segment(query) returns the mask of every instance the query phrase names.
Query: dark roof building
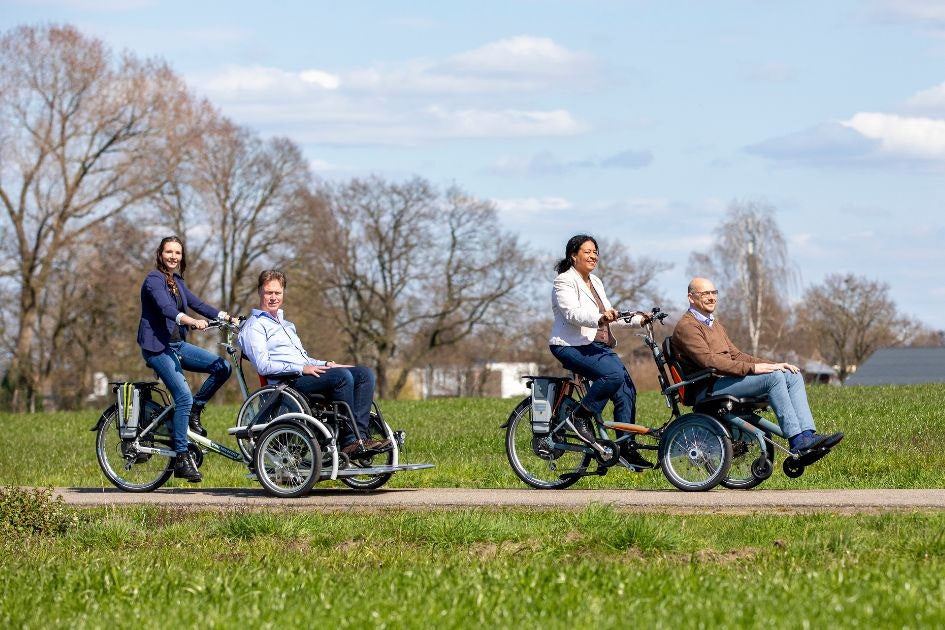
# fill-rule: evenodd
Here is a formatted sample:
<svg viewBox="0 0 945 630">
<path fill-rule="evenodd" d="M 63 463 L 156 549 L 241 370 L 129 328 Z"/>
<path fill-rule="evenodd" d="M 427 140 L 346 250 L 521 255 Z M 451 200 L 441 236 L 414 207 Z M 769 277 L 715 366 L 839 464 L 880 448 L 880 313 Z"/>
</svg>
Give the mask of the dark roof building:
<svg viewBox="0 0 945 630">
<path fill-rule="evenodd" d="M 865 361 L 846 381 L 845 385 L 866 385 L 911 384 L 945 382 L 945 347 L 904 347 L 900 348 L 885 348 L 878 350 Z"/>
</svg>

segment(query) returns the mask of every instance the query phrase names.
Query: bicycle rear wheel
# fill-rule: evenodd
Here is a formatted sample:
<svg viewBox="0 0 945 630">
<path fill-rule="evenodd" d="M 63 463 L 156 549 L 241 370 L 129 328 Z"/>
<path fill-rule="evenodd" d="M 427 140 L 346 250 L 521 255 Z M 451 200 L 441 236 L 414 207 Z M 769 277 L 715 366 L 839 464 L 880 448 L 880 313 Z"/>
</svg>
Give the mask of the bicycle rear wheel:
<svg viewBox="0 0 945 630">
<path fill-rule="evenodd" d="M 721 482 L 722 486 L 731 489 L 749 489 L 757 486 L 767 479 L 771 474 L 775 457 L 774 448 L 769 445 L 766 448 L 766 459 L 769 465 L 764 471 L 766 475 L 758 476 L 755 464 L 761 454 L 761 449 L 757 438 L 752 434 L 734 426 L 730 428 L 733 453 L 732 464 L 726 478 Z"/>
<path fill-rule="evenodd" d="M 173 475 L 173 458 L 161 455 L 141 452 L 134 447 L 134 440 L 122 439 L 119 435 L 117 405 L 112 405 L 106 411 L 96 434 L 96 456 L 101 469 L 110 482 L 120 489 L 131 492 L 150 492 L 162 486 Z M 172 449 L 170 436 L 156 434 L 156 429 L 151 434 L 139 436 L 138 443 L 144 446 L 152 446 Z M 147 426 L 165 408 L 153 400 L 146 400 L 142 413 L 141 426 Z"/>
<path fill-rule="evenodd" d="M 562 489 L 571 486 L 579 479 L 579 475 L 586 471 L 593 457 L 583 450 L 583 444 L 572 434 L 561 429 L 556 429 L 557 419 L 570 412 L 578 403 L 573 398 L 565 398 L 558 413 L 552 421 L 552 432 L 545 435 L 535 435 L 532 430 L 531 397 L 526 397 L 512 411 L 507 424 L 506 451 L 509 462 L 515 474 L 529 486 L 540 489 Z M 572 445 L 575 450 L 560 448 L 562 444 Z"/>
<path fill-rule="evenodd" d="M 696 414 L 685 414 L 672 422 L 661 437 L 660 448 L 660 458 L 664 475 L 677 488 L 684 491 L 704 491 L 713 488 L 726 478 L 731 465 L 732 455 L 731 442 L 726 432 L 712 418 Z"/>
<path fill-rule="evenodd" d="M 384 474 L 348 476 L 341 477 L 341 481 L 346 485 L 354 489 L 363 490 L 372 490 L 383 486 L 391 477 L 393 473 L 382 473 Z M 394 456 L 393 448 L 386 451 L 355 458 L 350 461 L 351 468 L 392 465 Z M 369 439 L 382 440 L 390 437 L 389 427 L 380 418 L 376 413 L 371 412 L 368 435 L 362 436 L 365 440 Z"/>
</svg>

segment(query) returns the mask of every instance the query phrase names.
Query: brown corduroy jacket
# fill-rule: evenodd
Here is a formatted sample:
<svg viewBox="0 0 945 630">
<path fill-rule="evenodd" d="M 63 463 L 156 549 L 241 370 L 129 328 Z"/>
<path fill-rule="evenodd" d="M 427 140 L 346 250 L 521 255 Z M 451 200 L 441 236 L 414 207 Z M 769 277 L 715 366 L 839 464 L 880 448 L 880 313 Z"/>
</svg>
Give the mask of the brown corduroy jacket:
<svg viewBox="0 0 945 630">
<path fill-rule="evenodd" d="M 701 322 L 688 310 L 676 325 L 672 338 L 673 349 L 684 372 L 688 374 L 707 368 L 714 368 L 719 375 L 730 376 L 744 376 L 750 373 L 753 364 L 765 362 L 765 360 L 740 351 L 734 346 L 721 323 L 715 321 L 711 327 Z"/>
</svg>

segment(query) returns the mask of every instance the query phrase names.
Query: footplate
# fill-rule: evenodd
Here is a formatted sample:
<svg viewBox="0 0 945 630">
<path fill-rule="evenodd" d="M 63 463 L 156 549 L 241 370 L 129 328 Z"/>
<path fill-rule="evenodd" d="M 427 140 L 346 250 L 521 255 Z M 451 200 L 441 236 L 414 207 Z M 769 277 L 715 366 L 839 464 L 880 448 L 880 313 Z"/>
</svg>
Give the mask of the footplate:
<svg viewBox="0 0 945 630">
<path fill-rule="evenodd" d="M 337 472 L 337 478 L 370 475 L 381 475 L 404 471 L 428 469 L 433 468 L 435 464 L 421 463 L 409 464 L 387 465 L 362 467 L 356 466 L 350 466 L 346 468 L 340 468 Z M 330 470 L 322 472 L 321 479 L 330 479 Z"/>
</svg>

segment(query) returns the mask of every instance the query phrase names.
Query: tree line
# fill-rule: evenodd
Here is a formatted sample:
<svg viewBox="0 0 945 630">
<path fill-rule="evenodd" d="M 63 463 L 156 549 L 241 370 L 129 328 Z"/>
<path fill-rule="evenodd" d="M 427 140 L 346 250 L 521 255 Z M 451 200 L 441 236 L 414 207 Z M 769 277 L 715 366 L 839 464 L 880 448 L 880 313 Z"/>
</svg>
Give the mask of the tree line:
<svg viewBox="0 0 945 630">
<path fill-rule="evenodd" d="M 501 227 L 494 205 L 455 186 L 440 187 L 421 177 L 394 182 L 375 176 L 340 182 L 318 181 L 293 139 L 267 138 L 224 117 L 212 104 L 196 96 L 164 61 L 115 52 L 71 26 L 19 26 L 0 37 L 0 298 L 0 402 L 5 410 L 81 407 L 96 371 L 123 378 L 148 378 L 134 338 L 139 314 L 139 282 L 153 263 L 158 239 L 173 232 L 186 240 L 188 285 L 199 295 L 230 313 L 247 313 L 255 304 L 255 279 L 261 269 L 275 266 L 288 272 L 287 311 L 316 354 L 371 366 L 376 371 L 380 397 L 396 397 L 408 390 L 410 369 L 434 363 L 473 365 L 492 358 L 526 360 L 552 367 L 545 344 L 550 320 L 547 305 L 552 256 L 537 254 Z M 725 316 L 735 334 L 754 348 L 779 349 L 787 338 L 806 340 L 796 350 L 842 366 L 853 366 L 879 345 L 936 340 L 934 333 L 897 313 L 886 286 L 857 276 L 831 278 L 804 294 L 805 309 L 795 311 L 771 289 L 773 279 L 789 268 L 786 249 L 770 208 L 734 202 L 729 221 L 739 231 L 719 231 L 715 249 L 693 256 L 691 267 L 711 273 L 728 293 Z M 601 270 L 615 303 L 626 305 L 668 304 L 655 281 L 669 263 L 628 256 L 622 243 L 604 240 Z M 865 330 L 863 312 L 871 318 Z"/>
</svg>

